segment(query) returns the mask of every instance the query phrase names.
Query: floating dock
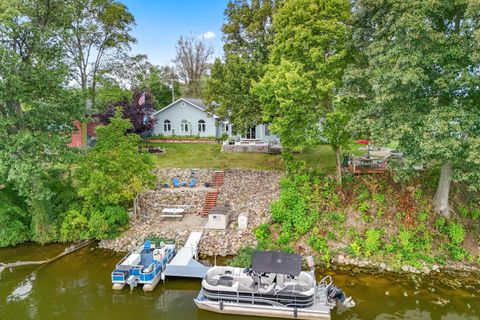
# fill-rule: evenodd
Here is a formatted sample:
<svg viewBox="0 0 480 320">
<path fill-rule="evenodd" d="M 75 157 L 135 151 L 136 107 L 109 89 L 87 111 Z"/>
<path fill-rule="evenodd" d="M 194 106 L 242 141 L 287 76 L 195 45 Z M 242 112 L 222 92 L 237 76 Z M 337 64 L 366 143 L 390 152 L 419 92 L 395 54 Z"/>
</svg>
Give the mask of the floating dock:
<svg viewBox="0 0 480 320">
<path fill-rule="evenodd" d="M 205 276 L 209 267 L 206 266 L 197 261 L 198 245 L 203 234 L 203 231 L 193 231 L 189 236 L 184 246 L 177 252 L 175 256 L 167 265 L 163 273 L 163 277 L 176 277 L 199 278 L 203 279 Z"/>
</svg>

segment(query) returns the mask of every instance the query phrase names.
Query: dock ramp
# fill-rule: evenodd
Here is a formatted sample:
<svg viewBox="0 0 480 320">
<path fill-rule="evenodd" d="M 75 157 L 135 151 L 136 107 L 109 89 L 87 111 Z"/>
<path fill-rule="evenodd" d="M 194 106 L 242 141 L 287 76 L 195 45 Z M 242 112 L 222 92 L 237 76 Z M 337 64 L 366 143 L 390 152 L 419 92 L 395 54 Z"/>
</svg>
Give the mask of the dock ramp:
<svg viewBox="0 0 480 320">
<path fill-rule="evenodd" d="M 168 277 L 177 277 L 200 278 L 204 278 L 209 267 L 202 264 L 195 259 L 197 255 L 198 248 L 198 244 L 203 234 L 203 231 L 193 231 L 189 236 L 184 246 L 177 252 L 175 256 L 167 266 L 163 274 Z"/>
</svg>

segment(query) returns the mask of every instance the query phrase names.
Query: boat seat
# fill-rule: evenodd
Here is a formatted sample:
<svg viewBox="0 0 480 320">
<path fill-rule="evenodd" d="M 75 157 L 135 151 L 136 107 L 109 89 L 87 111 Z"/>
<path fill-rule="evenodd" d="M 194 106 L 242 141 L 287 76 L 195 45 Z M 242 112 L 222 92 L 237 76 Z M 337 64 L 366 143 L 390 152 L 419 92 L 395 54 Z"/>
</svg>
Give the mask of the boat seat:
<svg viewBox="0 0 480 320">
<path fill-rule="evenodd" d="M 267 275 L 269 276 L 262 276 L 260 280 L 260 283 L 263 285 L 269 285 L 273 283 L 275 279 L 276 275 L 277 274 L 271 273 Z"/>
<path fill-rule="evenodd" d="M 154 267 L 154 264 L 152 263 L 146 268 L 144 268 L 142 272 L 145 273 L 151 273 L 149 272 L 153 271 Z"/>
<path fill-rule="evenodd" d="M 274 283 L 270 284 L 270 285 L 259 288 L 258 292 L 259 291 L 261 293 L 267 293 L 271 292 L 274 288 L 275 287 L 275 283 Z"/>
</svg>

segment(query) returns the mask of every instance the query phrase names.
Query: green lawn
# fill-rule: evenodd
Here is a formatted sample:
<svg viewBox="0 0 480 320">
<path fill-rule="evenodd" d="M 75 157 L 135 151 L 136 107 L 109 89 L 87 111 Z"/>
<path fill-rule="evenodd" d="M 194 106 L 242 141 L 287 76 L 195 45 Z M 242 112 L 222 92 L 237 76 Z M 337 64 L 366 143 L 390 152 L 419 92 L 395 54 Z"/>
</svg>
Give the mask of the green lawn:
<svg viewBox="0 0 480 320">
<path fill-rule="evenodd" d="M 156 162 L 159 167 L 176 168 L 244 168 L 264 170 L 278 170 L 283 168 L 280 155 L 274 155 L 255 153 L 226 153 L 220 151 L 221 147 L 219 144 L 190 144 L 168 143 L 161 143 L 160 146 L 166 149 L 166 154 L 162 155 L 156 155 Z"/>
<path fill-rule="evenodd" d="M 167 150 L 166 154 L 162 155 L 155 155 L 158 167 L 170 168 L 246 168 L 264 170 L 282 170 L 283 166 L 280 155 L 273 155 L 258 153 L 228 153 L 220 151 L 221 146 L 217 144 L 191 144 L 164 143 L 158 144 Z M 335 169 L 335 156 L 330 146 L 326 145 L 308 149 L 301 153 L 295 154 L 295 158 L 305 160 L 307 165 L 324 171 L 329 173 L 333 173 Z"/>
</svg>

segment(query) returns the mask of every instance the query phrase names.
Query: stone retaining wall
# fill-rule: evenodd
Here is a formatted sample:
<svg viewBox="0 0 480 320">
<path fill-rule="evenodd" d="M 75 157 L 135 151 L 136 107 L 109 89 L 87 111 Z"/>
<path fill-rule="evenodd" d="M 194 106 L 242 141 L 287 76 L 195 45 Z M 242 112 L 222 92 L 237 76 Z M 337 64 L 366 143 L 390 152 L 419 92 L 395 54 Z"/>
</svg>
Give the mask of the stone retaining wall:
<svg viewBox="0 0 480 320">
<path fill-rule="evenodd" d="M 146 192 L 139 197 L 140 210 L 138 215 L 131 220 L 130 227 L 117 239 L 100 241 L 100 247 L 120 251 L 128 251 L 141 244 L 147 236 L 157 236 L 174 239 L 179 246 L 183 245 L 191 231 L 201 229 L 205 224 L 207 219 L 200 216 L 204 198 L 208 189 L 203 187 L 203 183 L 211 180 L 214 170 L 198 170 L 195 175 L 198 181 L 199 187 L 191 189 L 163 189 L 160 184 L 164 181 L 171 181 L 173 177 L 178 177 L 180 181 L 187 181 L 190 176 L 190 169 L 157 169 L 155 172 L 158 178 L 158 185 L 157 189 Z M 233 169 L 226 172 L 224 185 L 219 188 L 220 194 L 217 204 L 227 204 L 230 209 L 230 223 L 227 230 L 205 230 L 199 246 L 199 254 L 209 256 L 218 255 L 223 256 L 236 254 L 240 248 L 246 245 L 255 245 L 256 241 L 252 231 L 256 227 L 270 219 L 269 207 L 271 203 L 279 197 L 279 180 L 281 176 L 281 172 L 252 170 Z M 160 213 L 163 208 L 170 205 L 188 205 L 185 217 L 181 221 L 159 218 Z M 240 231 L 237 226 L 238 216 L 242 213 L 248 216 L 248 228 Z"/>
</svg>

